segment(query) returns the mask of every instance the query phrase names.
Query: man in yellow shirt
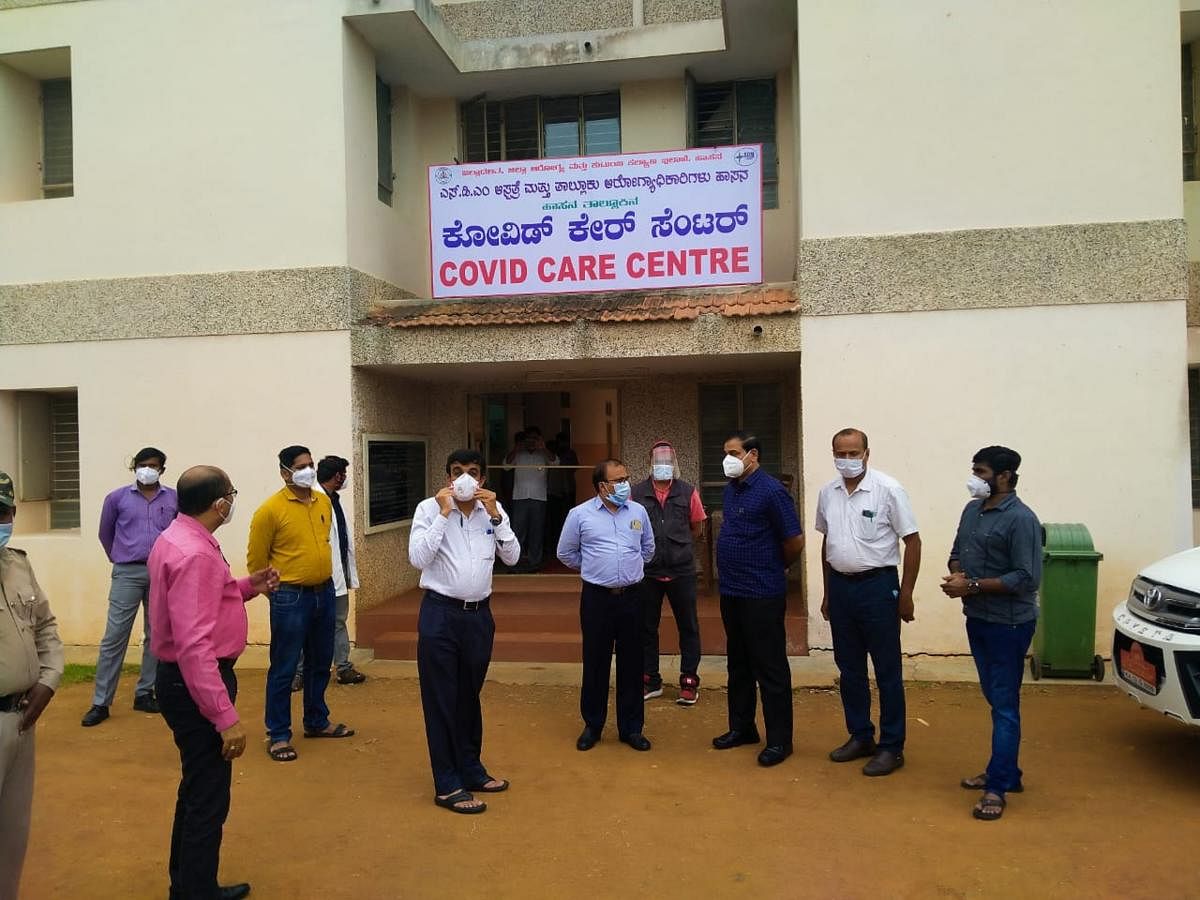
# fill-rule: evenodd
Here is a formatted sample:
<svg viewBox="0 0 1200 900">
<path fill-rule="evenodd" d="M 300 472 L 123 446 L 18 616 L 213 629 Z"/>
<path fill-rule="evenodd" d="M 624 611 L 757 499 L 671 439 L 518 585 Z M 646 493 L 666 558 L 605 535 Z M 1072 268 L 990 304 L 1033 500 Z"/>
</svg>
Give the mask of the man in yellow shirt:
<svg viewBox="0 0 1200 900">
<path fill-rule="evenodd" d="M 325 700 L 334 648 L 335 604 L 329 536 L 333 512 L 329 497 L 314 489 L 317 472 L 309 449 L 296 445 L 282 449 L 278 455 L 283 488 L 268 498 L 255 513 L 250 525 L 247 560 L 249 572 L 271 567 L 279 571 L 279 587 L 269 595 L 271 627 L 270 664 L 267 677 L 265 718 L 271 758 L 284 763 L 298 758 L 292 743 L 290 686 L 302 653 L 307 661 L 303 676 L 303 731 L 305 738 L 344 738 L 355 733 L 344 724 L 332 725 Z"/>
</svg>

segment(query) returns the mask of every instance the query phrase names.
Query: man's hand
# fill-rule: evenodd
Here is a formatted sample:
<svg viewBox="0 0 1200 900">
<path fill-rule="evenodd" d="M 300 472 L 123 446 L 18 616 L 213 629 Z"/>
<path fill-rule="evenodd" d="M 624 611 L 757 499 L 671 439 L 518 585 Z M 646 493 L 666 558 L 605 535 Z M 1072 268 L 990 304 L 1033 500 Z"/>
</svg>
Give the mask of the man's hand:
<svg viewBox="0 0 1200 900">
<path fill-rule="evenodd" d="M 825 621 L 829 621 L 828 600 L 827 596 L 823 596 L 820 611 L 822 616 Z"/>
<path fill-rule="evenodd" d="M 435 496 L 440 508 L 441 516 L 448 517 L 454 505 L 453 487 L 447 486 L 437 492 Z"/>
<path fill-rule="evenodd" d="M 259 594 L 269 594 L 273 592 L 278 588 L 280 580 L 279 573 L 275 568 L 269 566 L 265 568 L 250 574 L 251 587 Z"/>
<path fill-rule="evenodd" d="M 913 597 L 911 592 L 906 592 L 902 590 L 899 594 L 898 599 L 898 611 L 900 619 L 904 622 L 912 622 L 915 618 L 915 606 Z"/>
<path fill-rule="evenodd" d="M 232 760 L 242 755 L 246 745 L 246 734 L 240 722 L 220 732 L 222 743 L 222 755 L 225 760 Z"/>
<path fill-rule="evenodd" d="M 969 587 L 968 578 L 966 574 L 962 572 L 956 572 L 947 576 L 943 576 L 943 583 L 941 587 L 944 593 L 948 596 L 954 598 L 960 598 L 970 594 Z"/>
<path fill-rule="evenodd" d="M 18 708 L 23 711 L 17 732 L 22 734 L 32 729 L 54 694 L 53 690 L 44 684 L 38 683 L 29 689 L 18 703 Z"/>
<path fill-rule="evenodd" d="M 493 518 L 500 516 L 497 504 L 497 494 L 494 492 L 481 487 L 477 489 L 473 499 L 477 500 L 483 503 L 488 514 Z"/>
</svg>

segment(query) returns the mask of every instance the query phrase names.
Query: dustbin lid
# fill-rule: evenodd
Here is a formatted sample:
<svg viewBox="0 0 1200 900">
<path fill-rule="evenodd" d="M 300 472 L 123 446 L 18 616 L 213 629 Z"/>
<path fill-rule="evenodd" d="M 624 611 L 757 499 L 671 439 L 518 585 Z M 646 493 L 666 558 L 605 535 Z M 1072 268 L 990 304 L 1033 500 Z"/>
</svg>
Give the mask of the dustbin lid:
<svg viewBox="0 0 1200 900">
<path fill-rule="evenodd" d="M 1096 551 L 1088 528 L 1082 523 L 1047 523 L 1042 526 L 1044 548 L 1043 555 L 1044 559 L 1074 559 L 1101 560 L 1104 556 Z"/>
</svg>

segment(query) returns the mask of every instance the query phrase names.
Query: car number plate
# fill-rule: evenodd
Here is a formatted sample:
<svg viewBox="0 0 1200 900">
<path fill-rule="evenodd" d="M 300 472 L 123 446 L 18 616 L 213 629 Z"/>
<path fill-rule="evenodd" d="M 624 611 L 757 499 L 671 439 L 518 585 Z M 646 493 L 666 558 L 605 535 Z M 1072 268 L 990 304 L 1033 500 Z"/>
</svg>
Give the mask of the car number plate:
<svg viewBox="0 0 1200 900">
<path fill-rule="evenodd" d="M 1123 680 L 1144 692 L 1155 696 L 1159 689 L 1159 672 L 1154 663 L 1146 659 L 1141 643 L 1133 641 L 1129 649 L 1119 650 L 1119 673 Z"/>
</svg>

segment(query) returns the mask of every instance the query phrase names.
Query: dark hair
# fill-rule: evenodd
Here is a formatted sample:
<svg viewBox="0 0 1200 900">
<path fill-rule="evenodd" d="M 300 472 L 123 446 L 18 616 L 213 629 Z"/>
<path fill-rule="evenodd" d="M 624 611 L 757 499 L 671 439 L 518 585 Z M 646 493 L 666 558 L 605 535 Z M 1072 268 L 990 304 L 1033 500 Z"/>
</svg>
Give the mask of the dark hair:
<svg viewBox="0 0 1200 900">
<path fill-rule="evenodd" d="M 477 450 L 466 448 L 458 449 L 449 454 L 446 464 L 446 474 L 450 474 L 453 465 L 457 463 L 465 468 L 476 463 L 479 467 L 481 475 L 486 473 L 486 462 L 482 454 Z"/>
<path fill-rule="evenodd" d="M 982 463 L 988 466 L 997 475 L 1006 471 L 1011 472 L 1010 486 L 1015 487 L 1018 479 L 1017 471 L 1021 463 L 1021 455 L 1014 450 L 1003 446 L 993 445 L 981 449 L 974 455 L 972 462 L 976 464 Z"/>
<path fill-rule="evenodd" d="M 562 431 L 555 435 L 556 442 L 560 445 L 565 446 L 569 446 L 570 442 L 570 438 L 567 432 Z"/>
<path fill-rule="evenodd" d="M 598 489 L 600 484 L 606 481 L 607 469 L 610 465 L 621 466 L 625 466 L 624 460 L 616 458 L 607 458 L 597 463 L 592 472 L 592 483 L 594 489 Z"/>
<path fill-rule="evenodd" d="M 279 451 L 278 457 L 281 467 L 291 469 L 297 457 L 301 455 L 307 454 L 311 455 L 311 451 L 306 447 L 299 445 L 291 445 Z"/>
<path fill-rule="evenodd" d="M 525 431 L 519 431 L 514 434 L 514 443 L 519 443 L 525 439 Z"/>
<path fill-rule="evenodd" d="M 526 426 L 524 430 L 523 434 L 527 437 L 532 434 L 539 436 L 541 436 L 541 432 L 539 426 Z"/>
<path fill-rule="evenodd" d="M 193 517 L 204 512 L 218 499 L 224 496 L 229 490 L 229 481 L 227 475 L 220 469 L 212 466 L 203 465 L 190 468 L 181 475 L 177 483 L 177 503 L 179 512 Z"/>
<path fill-rule="evenodd" d="M 142 463 L 154 459 L 160 460 L 163 468 L 165 468 L 167 456 L 159 449 L 152 447 L 145 447 L 139 451 L 133 458 L 132 467 L 135 468 Z"/>
<path fill-rule="evenodd" d="M 753 433 L 743 430 L 738 430 L 731 433 L 727 436 L 726 441 L 737 439 L 741 442 L 743 450 L 747 453 L 759 449 L 761 454 L 759 439 Z"/>
<path fill-rule="evenodd" d="M 833 436 L 832 443 L 836 443 L 837 438 L 857 436 L 861 438 L 864 450 L 869 449 L 868 437 L 862 430 L 852 427 L 848 427 L 840 430 Z"/>
<path fill-rule="evenodd" d="M 347 470 L 350 462 L 346 459 L 335 455 L 330 455 L 322 458 L 317 465 L 317 480 L 322 483 L 329 480 L 338 474 L 343 473 Z"/>
</svg>

